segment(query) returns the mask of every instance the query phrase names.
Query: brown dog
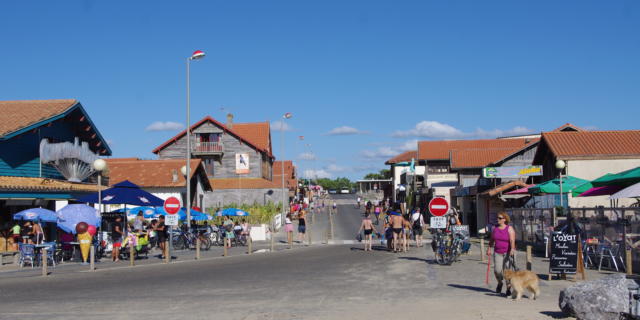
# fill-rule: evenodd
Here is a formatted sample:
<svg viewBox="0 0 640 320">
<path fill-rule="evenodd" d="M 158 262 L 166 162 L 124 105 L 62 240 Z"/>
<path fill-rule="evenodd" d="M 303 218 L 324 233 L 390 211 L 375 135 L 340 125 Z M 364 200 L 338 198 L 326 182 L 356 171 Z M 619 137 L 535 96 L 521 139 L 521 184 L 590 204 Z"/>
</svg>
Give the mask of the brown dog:
<svg viewBox="0 0 640 320">
<path fill-rule="evenodd" d="M 528 297 L 531 299 L 535 299 L 540 295 L 539 286 L 539 280 L 536 274 L 530 271 L 522 270 L 523 271 L 504 270 L 504 278 L 511 287 L 512 293 L 512 299 L 520 300 L 523 294 L 525 289 L 529 290 L 533 295 Z"/>
</svg>

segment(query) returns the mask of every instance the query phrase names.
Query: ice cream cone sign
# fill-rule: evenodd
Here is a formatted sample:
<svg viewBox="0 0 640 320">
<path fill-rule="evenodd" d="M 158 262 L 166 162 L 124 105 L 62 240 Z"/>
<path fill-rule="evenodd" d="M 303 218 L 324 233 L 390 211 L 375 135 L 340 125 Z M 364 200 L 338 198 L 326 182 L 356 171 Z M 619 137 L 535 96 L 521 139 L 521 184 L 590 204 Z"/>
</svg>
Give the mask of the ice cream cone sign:
<svg viewBox="0 0 640 320">
<path fill-rule="evenodd" d="M 76 230 L 79 244 L 82 256 L 83 262 L 87 262 L 89 254 L 91 244 L 93 236 L 88 232 L 89 226 L 86 222 L 81 222 L 76 225 Z"/>
</svg>

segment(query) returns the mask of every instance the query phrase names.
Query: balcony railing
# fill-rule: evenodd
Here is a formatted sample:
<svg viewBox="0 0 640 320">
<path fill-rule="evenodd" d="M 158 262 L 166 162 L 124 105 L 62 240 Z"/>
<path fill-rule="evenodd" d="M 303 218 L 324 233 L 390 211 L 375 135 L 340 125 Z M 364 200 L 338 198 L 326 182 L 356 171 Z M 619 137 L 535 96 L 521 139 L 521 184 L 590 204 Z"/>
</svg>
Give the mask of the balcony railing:
<svg viewBox="0 0 640 320">
<path fill-rule="evenodd" d="M 194 142 L 192 146 L 192 152 L 195 153 L 208 154 L 221 153 L 224 151 L 223 144 L 220 142 Z"/>
</svg>

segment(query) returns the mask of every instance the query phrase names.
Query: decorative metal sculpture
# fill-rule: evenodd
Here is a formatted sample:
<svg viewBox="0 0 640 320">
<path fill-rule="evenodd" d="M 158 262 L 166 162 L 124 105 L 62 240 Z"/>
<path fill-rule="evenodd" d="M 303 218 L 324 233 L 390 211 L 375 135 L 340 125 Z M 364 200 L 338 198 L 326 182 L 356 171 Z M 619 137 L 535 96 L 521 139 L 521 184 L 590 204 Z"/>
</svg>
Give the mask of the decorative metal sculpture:
<svg viewBox="0 0 640 320">
<path fill-rule="evenodd" d="M 75 137 L 74 143 L 69 142 L 55 143 L 50 143 L 47 139 L 43 139 L 40 144 L 40 160 L 42 163 L 49 164 L 56 168 L 68 181 L 77 182 L 83 181 L 91 175 L 94 171 L 91 163 L 100 157 L 91 151 L 87 142 L 80 143 L 79 138 Z"/>
</svg>

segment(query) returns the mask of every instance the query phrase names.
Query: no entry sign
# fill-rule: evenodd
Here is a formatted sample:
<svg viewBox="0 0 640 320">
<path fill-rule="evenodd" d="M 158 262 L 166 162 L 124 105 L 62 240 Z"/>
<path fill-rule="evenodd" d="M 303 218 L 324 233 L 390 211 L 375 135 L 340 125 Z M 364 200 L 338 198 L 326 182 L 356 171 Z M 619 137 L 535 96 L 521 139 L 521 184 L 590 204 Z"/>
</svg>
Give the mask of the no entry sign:
<svg viewBox="0 0 640 320">
<path fill-rule="evenodd" d="M 428 207 L 431 214 L 435 216 L 442 216 L 446 214 L 448 212 L 449 208 L 449 204 L 445 198 L 437 197 L 438 198 L 433 198 L 429 203 Z"/>
<path fill-rule="evenodd" d="M 165 200 L 164 205 L 164 209 L 167 213 L 172 215 L 177 213 L 180 209 L 180 201 L 178 198 L 174 197 L 170 197 Z"/>
</svg>

